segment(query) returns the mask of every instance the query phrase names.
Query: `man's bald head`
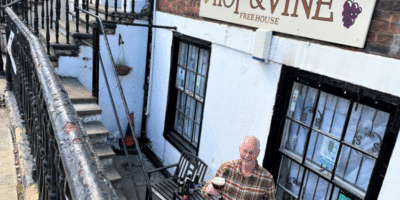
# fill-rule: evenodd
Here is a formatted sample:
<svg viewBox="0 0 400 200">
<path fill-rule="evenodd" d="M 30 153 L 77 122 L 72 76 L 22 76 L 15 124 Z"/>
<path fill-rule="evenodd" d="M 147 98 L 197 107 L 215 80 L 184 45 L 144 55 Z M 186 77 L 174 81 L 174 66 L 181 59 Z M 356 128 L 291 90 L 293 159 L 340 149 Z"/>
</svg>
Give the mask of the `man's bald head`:
<svg viewBox="0 0 400 200">
<path fill-rule="evenodd" d="M 256 160 L 260 152 L 260 143 L 258 139 L 254 136 L 245 136 L 242 140 L 239 149 L 240 157 L 242 161 L 249 163 L 254 163 Z"/>
<path fill-rule="evenodd" d="M 257 137 L 253 136 L 246 136 L 242 138 L 240 145 L 241 146 L 246 143 L 248 144 L 248 143 L 256 145 L 254 146 L 256 149 L 260 149 L 260 142 Z"/>
</svg>

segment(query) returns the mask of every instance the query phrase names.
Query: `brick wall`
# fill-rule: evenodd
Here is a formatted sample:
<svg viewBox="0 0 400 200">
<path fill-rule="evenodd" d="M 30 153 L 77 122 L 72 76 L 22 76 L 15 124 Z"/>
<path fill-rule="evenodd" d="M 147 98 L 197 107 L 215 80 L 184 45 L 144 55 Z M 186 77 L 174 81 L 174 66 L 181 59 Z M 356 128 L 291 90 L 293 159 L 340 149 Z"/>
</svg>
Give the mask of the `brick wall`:
<svg viewBox="0 0 400 200">
<path fill-rule="evenodd" d="M 157 0 L 156 7 L 157 11 L 161 11 L 187 17 L 195 18 L 199 18 L 200 0 Z"/>
<path fill-rule="evenodd" d="M 377 0 L 376 6 L 373 17 L 368 34 L 365 51 L 369 53 L 378 54 L 390 57 L 400 58 L 400 0 Z"/>
<path fill-rule="evenodd" d="M 276 32 L 273 34 L 279 36 L 317 43 L 325 45 L 338 47 L 343 49 L 380 55 L 387 57 L 397 58 L 400 59 L 400 0 L 377 0 L 375 9 L 368 34 L 366 43 L 364 49 L 357 48 L 320 41 Z M 216 20 L 203 18 L 199 16 L 200 0 L 157 0 L 156 7 L 158 12 L 160 11 L 182 16 L 221 23 L 255 30 L 256 28 L 239 25 Z"/>
</svg>

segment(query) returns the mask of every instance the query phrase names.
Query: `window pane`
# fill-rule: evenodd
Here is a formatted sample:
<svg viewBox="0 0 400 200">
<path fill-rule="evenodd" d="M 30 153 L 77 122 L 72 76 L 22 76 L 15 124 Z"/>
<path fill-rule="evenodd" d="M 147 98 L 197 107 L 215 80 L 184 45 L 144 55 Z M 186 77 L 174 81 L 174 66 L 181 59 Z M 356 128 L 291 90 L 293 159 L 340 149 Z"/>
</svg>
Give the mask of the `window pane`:
<svg viewBox="0 0 400 200">
<path fill-rule="evenodd" d="M 185 137 L 190 141 L 191 141 L 193 128 L 193 124 L 192 120 L 191 120 L 187 117 L 185 117 L 184 128 L 183 132 Z"/>
<path fill-rule="evenodd" d="M 176 108 L 181 111 L 184 112 L 185 108 L 186 96 L 183 92 L 179 92 L 178 90 L 177 105 L 177 107 Z"/>
<path fill-rule="evenodd" d="M 192 98 L 191 97 L 187 97 L 186 108 L 185 114 L 191 118 L 192 119 L 194 119 L 195 105 L 196 101 Z"/>
<path fill-rule="evenodd" d="M 284 200 L 284 190 L 279 188 L 278 186 L 276 189 L 276 199 L 279 200 Z"/>
<path fill-rule="evenodd" d="M 279 177 L 278 182 L 281 186 L 292 192 L 296 195 L 298 196 L 302 180 L 304 169 L 304 167 L 302 167 L 298 164 L 285 156 L 283 156 L 282 159 L 282 164 L 280 169 L 280 173 Z"/>
<path fill-rule="evenodd" d="M 186 70 L 180 67 L 178 67 L 177 75 L 176 86 L 183 91 L 185 82 L 185 74 Z"/>
<path fill-rule="evenodd" d="M 308 125 L 310 126 L 313 115 L 313 111 L 315 103 L 318 90 L 295 82 L 293 88 L 290 102 L 289 107 L 287 114 L 290 118 L 291 117 Z"/>
<path fill-rule="evenodd" d="M 199 134 L 199 130 L 200 126 L 198 124 L 194 123 L 194 134 L 193 143 L 196 147 L 198 143 Z"/>
<path fill-rule="evenodd" d="M 189 51 L 188 62 L 187 68 L 195 72 L 196 72 L 197 63 L 198 59 L 198 52 L 199 48 L 195 46 L 190 45 L 189 47 Z"/>
<path fill-rule="evenodd" d="M 198 69 L 198 73 L 202 74 L 202 75 L 206 76 L 207 72 L 208 65 L 209 59 L 209 51 L 204 49 L 200 49 L 200 57 L 199 61 L 200 60 Z"/>
<path fill-rule="evenodd" d="M 330 183 L 325 180 L 312 172 L 307 170 L 306 173 L 306 178 L 303 183 L 302 199 L 324 200 L 329 198 L 331 190 L 332 187 Z"/>
<path fill-rule="evenodd" d="M 186 67 L 187 55 L 188 44 L 183 43 L 181 42 L 179 47 L 178 64 L 184 67 Z"/>
<path fill-rule="evenodd" d="M 206 81 L 205 77 L 203 77 L 199 75 L 197 75 L 196 84 L 196 96 L 199 100 L 203 101 L 205 86 L 205 79 Z"/>
<path fill-rule="evenodd" d="M 284 135 L 281 148 L 285 151 L 285 150 L 295 154 L 296 155 L 300 158 L 302 159 L 302 157 L 304 150 L 305 143 L 306 141 L 309 128 L 308 128 L 297 123 L 287 119 L 285 124 Z"/>
<path fill-rule="evenodd" d="M 293 197 L 287 193 L 282 189 L 278 187 L 277 186 L 276 192 L 277 190 L 276 195 L 276 199 L 279 200 L 294 200 L 297 198 Z"/>
<path fill-rule="evenodd" d="M 369 182 L 376 159 L 366 155 L 361 152 L 344 145 L 342 149 L 338 165 L 335 176 L 357 187 L 365 192 L 368 186 Z"/>
<path fill-rule="evenodd" d="M 340 139 L 342 134 L 347 113 L 350 105 L 350 101 L 321 91 L 316 114 L 313 126 L 314 127 L 321 130 L 326 133 L 330 133 Z"/>
<path fill-rule="evenodd" d="M 185 90 L 189 95 L 193 95 L 194 91 L 195 81 L 195 73 L 188 71 L 187 70 L 186 77 L 186 86 Z"/>
<path fill-rule="evenodd" d="M 182 134 L 183 126 L 184 118 L 184 114 L 178 111 L 176 111 L 175 126 L 175 130 Z"/>
<path fill-rule="evenodd" d="M 332 197 L 332 200 L 341 200 L 343 199 L 338 199 L 340 188 L 335 186 Z M 345 200 L 344 198 L 343 200 Z"/>
<path fill-rule="evenodd" d="M 372 154 L 378 157 L 382 142 L 389 118 L 389 114 L 367 106 L 360 104 L 355 103 L 352 110 L 348 127 L 345 138 L 345 141 L 363 149 Z"/>
<path fill-rule="evenodd" d="M 196 122 L 200 123 L 201 116 L 202 112 L 202 104 L 203 103 L 197 102 L 196 113 L 196 120 L 195 118 Z"/>
<path fill-rule="evenodd" d="M 339 145 L 339 142 L 335 140 L 325 136 L 315 131 L 312 131 L 309 144 L 307 151 L 307 157 L 306 155 L 307 160 L 312 162 L 318 166 L 320 168 L 327 169 L 330 173 L 333 169 L 335 164 L 336 157 L 338 152 Z"/>
</svg>

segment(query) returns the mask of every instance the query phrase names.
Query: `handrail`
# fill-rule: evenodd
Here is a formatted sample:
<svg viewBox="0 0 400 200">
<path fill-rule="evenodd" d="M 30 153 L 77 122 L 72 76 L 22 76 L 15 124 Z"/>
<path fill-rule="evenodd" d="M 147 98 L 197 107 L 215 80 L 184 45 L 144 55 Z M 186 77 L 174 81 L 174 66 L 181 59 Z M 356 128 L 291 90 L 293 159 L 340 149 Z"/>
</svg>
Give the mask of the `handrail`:
<svg viewBox="0 0 400 200">
<path fill-rule="evenodd" d="M 124 107 L 127 119 L 136 145 L 135 145 L 138 153 L 143 171 L 144 176 L 146 180 L 147 188 L 150 194 L 149 199 L 152 199 L 151 188 L 150 182 L 148 176 L 147 171 L 144 165 L 142 154 L 138 144 L 139 144 L 131 121 L 129 116 L 129 112 L 124 93 L 119 79 L 116 72 L 115 63 L 108 40 L 102 21 L 99 16 L 98 16 L 78 7 L 75 8 L 79 10 L 96 18 L 96 19 L 99 24 L 104 36 L 104 40 L 106 44 L 109 56 L 111 61 L 112 67 L 119 91 Z M 105 79 L 110 98 L 113 106 L 113 110 L 117 121 L 120 137 L 123 138 L 122 130 L 120 125 L 119 120 L 115 106 L 112 96 L 107 77 L 101 56 L 99 51 L 99 56 L 103 72 L 103 75 Z M 134 176 L 130 161 L 128 157 L 128 154 L 125 143 L 123 141 L 123 145 L 125 153 L 131 173 L 134 185 L 137 198 L 140 199 L 140 197 Z"/>
<path fill-rule="evenodd" d="M 3 9 L 13 5 L 19 2 L 20 2 L 20 0 L 16 0 L 12 2 L 5 5 L 0 6 L 0 9 Z"/>
<path fill-rule="evenodd" d="M 8 35 L 11 29 L 15 35 L 11 50 L 12 56 L 8 54 L 8 61 L 14 60 L 16 68 L 11 67 L 11 63 L 7 61 L 7 73 L 12 75 L 14 84 L 14 89 L 19 102 L 21 114 L 29 132 L 31 139 L 34 143 L 30 145 L 35 151 L 37 170 L 39 174 L 39 187 L 41 198 L 52 198 L 56 195 L 63 196 L 67 186 L 72 199 L 118 199 L 117 195 L 102 172 L 100 161 L 94 157 L 95 153 L 87 135 L 84 130 L 76 112 L 49 59 L 40 41 L 10 8 L 5 8 L 8 24 L 7 29 Z"/>
</svg>

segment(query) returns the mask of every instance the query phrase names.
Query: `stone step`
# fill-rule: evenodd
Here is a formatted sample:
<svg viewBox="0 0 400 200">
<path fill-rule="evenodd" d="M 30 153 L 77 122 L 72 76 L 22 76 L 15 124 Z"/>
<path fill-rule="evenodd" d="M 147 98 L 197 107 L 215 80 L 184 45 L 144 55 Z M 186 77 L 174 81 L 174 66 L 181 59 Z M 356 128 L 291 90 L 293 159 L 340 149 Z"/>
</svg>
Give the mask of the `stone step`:
<svg viewBox="0 0 400 200">
<path fill-rule="evenodd" d="M 96 115 L 100 115 L 102 112 L 101 108 L 95 103 L 84 103 L 80 104 L 75 104 L 73 105 L 76 111 L 79 116 L 84 118 L 84 117 Z"/>
<path fill-rule="evenodd" d="M 55 36 L 56 30 L 50 28 L 49 32 L 50 38 L 49 37 L 50 47 L 50 55 L 57 56 L 55 57 L 64 56 L 77 56 L 78 54 L 78 47 L 79 46 L 75 45 L 75 40 L 70 40 L 70 44 L 66 44 L 66 36 L 60 32 L 59 33 L 59 41 L 58 45 L 56 42 L 56 38 Z M 39 28 L 39 38 L 41 41 L 47 53 L 47 42 L 46 37 L 47 33 L 46 29 L 43 29 Z"/>
<path fill-rule="evenodd" d="M 105 31 L 107 35 L 111 35 L 115 34 L 116 26 L 115 24 L 105 23 L 103 23 Z M 84 25 L 85 27 L 86 23 L 86 18 L 84 14 L 80 13 L 79 17 L 80 21 L 79 23 Z M 96 19 L 94 17 L 90 16 L 89 18 L 89 22 L 90 30 L 92 27 L 94 22 L 96 22 Z M 74 12 L 70 12 L 71 15 L 73 20 L 75 21 L 76 19 L 76 13 Z"/>
<path fill-rule="evenodd" d="M 83 125 L 93 145 L 94 144 L 105 144 L 107 141 L 107 136 L 109 135 L 109 131 L 104 126 L 101 122 L 97 121 L 93 121 L 95 122 L 84 123 Z"/>
<path fill-rule="evenodd" d="M 115 34 L 116 25 L 114 24 L 103 23 L 104 27 L 107 34 Z M 79 24 L 85 27 L 86 27 L 86 13 L 83 13 L 81 10 L 79 13 Z M 99 16 L 101 20 L 105 20 L 105 8 L 103 5 L 99 5 L 99 11 L 98 16 Z M 88 23 L 90 27 L 89 30 L 92 27 L 94 22 L 96 22 L 96 18 L 90 15 L 88 15 Z M 96 13 L 94 4 L 89 4 L 89 12 L 93 14 L 95 14 Z M 69 13 L 71 17 L 72 15 L 72 21 L 76 22 L 76 12 L 70 10 Z M 114 11 L 114 8 L 109 7 L 109 15 L 111 10 Z M 71 5 L 72 4 L 73 6 L 73 1 L 69 1 Z M 122 10 L 120 9 L 116 9 L 120 12 L 122 12 Z M 109 18 L 106 20 L 111 20 L 111 19 L 110 15 Z M 84 29 L 85 31 L 86 33 L 86 29 Z"/>
<path fill-rule="evenodd" d="M 123 193 L 122 194 L 121 188 L 117 188 L 119 189 L 116 189 L 116 192 L 119 200 L 126 200 L 126 198 Z"/>
<path fill-rule="evenodd" d="M 56 43 L 56 31 L 55 29 L 51 29 L 49 30 L 50 38 L 50 44 Z M 62 44 L 66 44 L 66 36 L 60 32 L 59 33 L 59 43 Z M 40 36 L 44 38 L 45 40 L 43 41 L 46 41 L 46 27 L 45 29 L 39 28 L 39 30 Z M 70 44 L 75 44 L 75 41 L 71 40 L 73 41 L 70 40 Z"/>
<path fill-rule="evenodd" d="M 68 24 L 69 24 L 69 31 L 70 35 L 77 32 L 76 25 L 76 21 L 74 21 L 70 20 Z M 59 20 L 60 29 L 62 29 L 66 34 L 66 20 Z M 85 24 L 81 23 L 80 22 L 78 27 L 79 29 L 79 33 L 86 33 L 86 28 Z M 89 29 L 89 34 L 92 34 L 92 30 L 90 26 Z"/>
<path fill-rule="evenodd" d="M 110 167 L 104 168 L 104 172 L 106 177 L 112 184 L 115 189 L 119 188 L 121 187 L 120 183 L 122 179 L 118 172 L 117 171 L 114 166 L 112 166 Z"/>
<path fill-rule="evenodd" d="M 73 77 L 60 77 L 60 79 L 73 104 L 92 103 L 96 103 L 96 98 L 91 94 L 93 93 L 86 88 L 85 88 L 77 78 Z"/>
<path fill-rule="evenodd" d="M 99 158 L 101 163 L 104 168 L 109 168 L 107 167 L 113 166 L 113 158 L 116 154 L 114 152 L 111 148 L 110 145 L 106 144 L 97 144 L 93 146 Z"/>
</svg>

